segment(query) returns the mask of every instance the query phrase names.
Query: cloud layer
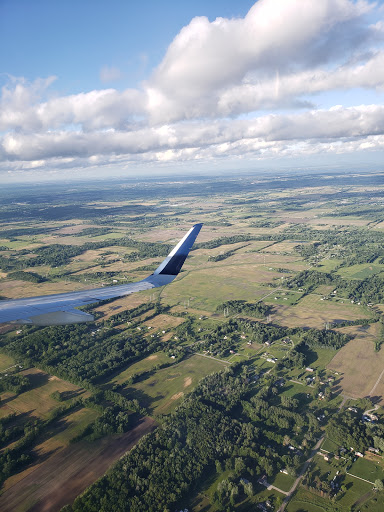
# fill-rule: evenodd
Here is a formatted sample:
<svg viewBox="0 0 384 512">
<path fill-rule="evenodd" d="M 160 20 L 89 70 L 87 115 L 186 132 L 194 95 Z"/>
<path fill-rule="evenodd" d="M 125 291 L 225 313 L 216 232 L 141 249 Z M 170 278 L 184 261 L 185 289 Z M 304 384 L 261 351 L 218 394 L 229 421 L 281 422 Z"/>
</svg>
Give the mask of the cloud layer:
<svg viewBox="0 0 384 512">
<path fill-rule="evenodd" d="M 13 78 L 2 89 L 0 108 L 0 170 L 12 170 L 56 168 L 74 169 L 111 164 L 126 167 L 132 162 L 148 162 L 211 161 L 228 157 L 251 159 L 374 150 L 382 151 L 384 143 L 384 108 L 381 103 L 321 108 L 317 105 L 324 94 L 334 94 L 337 103 L 343 104 L 343 91 L 372 91 L 382 100 L 384 89 L 384 32 L 383 11 L 369 0 L 259 0 L 243 19 L 218 18 L 211 23 L 206 17 L 195 17 L 172 41 L 161 63 L 140 89 L 101 89 L 68 96 L 54 95 L 55 76 L 30 82 Z M 119 69 L 104 67 L 100 77 L 106 82 L 121 78 Z"/>
</svg>

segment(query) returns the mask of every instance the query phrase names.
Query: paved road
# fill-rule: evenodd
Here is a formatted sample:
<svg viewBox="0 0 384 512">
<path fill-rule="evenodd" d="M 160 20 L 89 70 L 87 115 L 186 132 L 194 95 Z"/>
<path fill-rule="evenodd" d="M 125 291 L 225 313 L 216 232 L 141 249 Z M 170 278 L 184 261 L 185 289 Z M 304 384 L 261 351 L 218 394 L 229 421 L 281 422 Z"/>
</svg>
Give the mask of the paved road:
<svg viewBox="0 0 384 512">
<path fill-rule="evenodd" d="M 313 458 L 318 451 L 324 439 L 325 435 L 324 433 L 316 444 L 311 452 L 309 457 L 303 466 L 298 476 L 281 506 L 278 510 L 278 512 L 283 512 L 290 499 L 308 468 Z"/>
</svg>

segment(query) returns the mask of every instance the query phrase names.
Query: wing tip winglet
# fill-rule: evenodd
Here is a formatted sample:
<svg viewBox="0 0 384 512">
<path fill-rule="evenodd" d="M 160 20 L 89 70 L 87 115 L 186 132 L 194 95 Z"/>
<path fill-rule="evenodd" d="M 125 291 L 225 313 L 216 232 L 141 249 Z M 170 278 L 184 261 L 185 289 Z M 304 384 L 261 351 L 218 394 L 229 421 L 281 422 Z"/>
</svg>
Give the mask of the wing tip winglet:
<svg viewBox="0 0 384 512">
<path fill-rule="evenodd" d="M 203 224 L 201 223 L 195 224 L 172 250 L 169 254 L 154 272 L 153 275 L 165 275 L 174 276 L 178 275 L 199 233 Z"/>
</svg>

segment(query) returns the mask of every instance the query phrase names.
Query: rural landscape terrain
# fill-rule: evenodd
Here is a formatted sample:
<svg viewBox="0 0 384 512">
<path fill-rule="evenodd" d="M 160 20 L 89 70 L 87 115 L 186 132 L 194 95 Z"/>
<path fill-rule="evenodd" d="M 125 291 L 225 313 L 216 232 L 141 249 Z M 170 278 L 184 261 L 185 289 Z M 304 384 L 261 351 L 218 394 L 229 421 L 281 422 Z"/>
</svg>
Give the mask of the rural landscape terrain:
<svg viewBox="0 0 384 512">
<path fill-rule="evenodd" d="M 0 298 L 9 299 L 78 290 L 137 281 L 149 275 L 193 224 L 203 222 L 203 227 L 179 277 L 170 285 L 83 308 L 96 316 L 95 323 L 49 327 L 3 324 L 0 328 L 0 508 L 1 512 L 51 511 L 176 511 L 203 512 L 260 510 L 264 511 L 313 512 L 383 511 L 384 484 L 384 173 L 341 172 L 173 177 L 5 186 L 0 192 Z"/>
</svg>

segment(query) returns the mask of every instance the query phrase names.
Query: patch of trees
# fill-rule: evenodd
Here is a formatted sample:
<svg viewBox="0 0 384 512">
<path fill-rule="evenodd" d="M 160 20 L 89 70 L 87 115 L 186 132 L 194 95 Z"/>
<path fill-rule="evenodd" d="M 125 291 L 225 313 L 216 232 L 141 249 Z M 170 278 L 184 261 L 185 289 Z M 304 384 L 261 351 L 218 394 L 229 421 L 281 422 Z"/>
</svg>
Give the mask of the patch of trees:
<svg viewBox="0 0 384 512">
<path fill-rule="evenodd" d="M 2 230 L 0 233 L 0 238 L 14 238 L 27 235 L 31 236 L 35 235 L 44 234 L 57 230 L 57 227 L 52 227 L 42 226 L 40 227 L 14 228 Z M 61 226 L 62 228 L 67 226 Z"/>
<path fill-rule="evenodd" d="M 313 270 L 304 270 L 293 276 L 292 278 L 288 279 L 286 284 L 288 288 L 305 288 L 308 293 L 316 288 L 321 285 L 330 285 L 334 283 L 342 280 L 330 274 Z"/>
<path fill-rule="evenodd" d="M 22 359 L 29 361 L 47 371 L 81 385 L 94 384 L 105 378 L 113 372 L 163 347 L 160 341 L 156 338 L 145 339 L 137 330 L 127 330 L 121 333 L 115 332 L 113 328 L 104 327 L 98 331 L 93 326 L 79 324 L 70 326 L 50 327 L 36 330 L 19 337 L 17 341 L 12 341 L 7 345 L 6 350 Z"/>
<path fill-rule="evenodd" d="M 29 282 L 38 283 L 44 282 L 46 280 L 39 274 L 34 272 L 18 271 L 13 271 L 15 272 L 8 273 L 7 278 L 16 280 L 20 280 Z"/>
<path fill-rule="evenodd" d="M 246 242 L 256 239 L 250 235 L 241 234 L 239 235 L 235 235 L 226 237 L 222 237 L 206 242 L 202 242 L 195 245 L 195 249 L 211 249 L 219 247 L 223 245 L 228 245 L 237 243 L 242 242 Z"/>
<path fill-rule="evenodd" d="M 241 314 L 252 317 L 262 318 L 268 315 L 271 311 L 271 307 L 263 303 L 264 302 L 252 303 L 247 302 L 244 300 L 229 300 L 217 306 L 216 310 L 219 312 L 223 312 L 230 315 L 237 314 Z"/>
<path fill-rule="evenodd" d="M 24 433 L 24 426 L 20 424 L 15 424 L 16 413 L 13 413 L 5 417 L 0 418 L 0 448 L 5 446 L 19 437 Z"/>
<path fill-rule="evenodd" d="M 272 229 L 284 224 L 284 221 L 275 221 L 267 219 L 261 219 L 256 221 L 255 221 L 250 224 L 250 227 L 261 228 L 268 228 Z"/>
<path fill-rule="evenodd" d="M 84 228 L 84 229 L 77 233 L 71 233 L 67 235 L 69 236 L 73 236 L 78 237 L 87 236 L 92 237 L 105 235 L 111 232 L 111 228 L 105 227 L 87 227 L 89 228 Z"/>
<path fill-rule="evenodd" d="M 341 447 L 345 447 L 348 451 L 351 447 L 356 451 L 363 453 L 367 450 L 369 446 L 373 445 L 372 430 L 360 421 L 360 417 L 350 411 L 341 411 L 332 417 L 325 430 L 328 437 Z"/>
<path fill-rule="evenodd" d="M 306 359 L 305 346 L 303 342 L 297 344 L 294 348 L 289 351 L 287 355 L 281 363 L 284 367 L 291 368 L 300 368 L 304 367 L 306 363 Z"/>
<path fill-rule="evenodd" d="M 384 279 L 378 275 L 375 275 L 368 278 L 364 279 L 360 281 L 354 280 L 347 282 L 343 281 L 341 285 L 350 298 L 360 302 L 364 304 L 371 303 L 382 303 L 384 300 Z"/>
<path fill-rule="evenodd" d="M 132 426 L 131 415 L 128 411 L 123 409 L 117 405 L 112 405 L 114 406 L 100 407 L 101 415 L 86 427 L 74 438 L 70 441 L 73 443 L 85 438 L 89 441 L 92 441 L 108 435 L 126 432 Z M 89 407 L 90 403 L 84 400 L 84 405 Z"/>
<path fill-rule="evenodd" d="M 339 333 L 332 330 L 325 330 L 309 329 L 302 334 L 301 338 L 302 342 L 309 346 L 311 348 L 331 348 L 337 350 L 344 346 L 352 337 L 348 335 Z"/>
<path fill-rule="evenodd" d="M 13 374 L 5 376 L 1 376 L 0 385 L 0 392 L 9 391 L 14 393 L 19 394 L 29 389 L 31 386 L 30 380 L 26 376 L 19 374 Z"/>
</svg>

